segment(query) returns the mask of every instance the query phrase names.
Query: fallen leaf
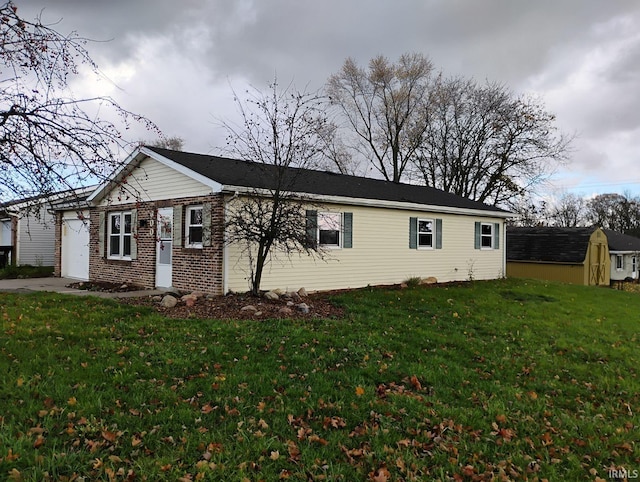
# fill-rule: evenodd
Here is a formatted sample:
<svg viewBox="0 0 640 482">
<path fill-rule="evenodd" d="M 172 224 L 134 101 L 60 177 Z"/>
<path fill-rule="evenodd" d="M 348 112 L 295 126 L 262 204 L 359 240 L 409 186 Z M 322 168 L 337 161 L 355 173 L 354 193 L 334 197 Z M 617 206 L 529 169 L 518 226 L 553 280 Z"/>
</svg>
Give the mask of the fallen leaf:
<svg viewBox="0 0 640 482">
<path fill-rule="evenodd" d="M 364 388 L 360 386 L 357 386 L 355 390 L 355 392 L 357 396 L 362 396 L 365 392 Z"/>
</svg>

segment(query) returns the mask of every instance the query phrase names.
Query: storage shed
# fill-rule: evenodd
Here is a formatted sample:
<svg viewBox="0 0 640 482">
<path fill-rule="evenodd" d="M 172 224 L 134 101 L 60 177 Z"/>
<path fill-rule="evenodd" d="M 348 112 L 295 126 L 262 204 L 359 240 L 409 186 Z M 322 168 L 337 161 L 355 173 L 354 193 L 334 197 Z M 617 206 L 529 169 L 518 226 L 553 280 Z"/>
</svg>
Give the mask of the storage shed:
<svg viewBox="0 0 640 482">
<path fill-rule="evenodd" d="M 610 285 L 610 258 L 607 237 L 602 228 L 590 227 L 564 228 L 560 227 L 528 227 L 524 228 L 508 227 L 507 232 L 506 272 L 508 277 L 520 277 L 559 281 L 568 283 L 586 285 Z"/>
</svg>

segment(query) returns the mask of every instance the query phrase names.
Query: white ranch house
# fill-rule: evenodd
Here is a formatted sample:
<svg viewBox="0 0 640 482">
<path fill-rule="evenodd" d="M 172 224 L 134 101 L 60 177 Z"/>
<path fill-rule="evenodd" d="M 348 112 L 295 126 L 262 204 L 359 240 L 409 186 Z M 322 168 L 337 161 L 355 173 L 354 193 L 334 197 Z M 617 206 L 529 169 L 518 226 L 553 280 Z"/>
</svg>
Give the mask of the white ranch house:
<svg viewBox="0 0 640 482">
<path fill-rule="evenodd" d="M 291 191 L 313 202 L 309 209 L 316 240 L 330 255 L 324 260 L 297 253 L 290 258 L 276 252 L 263 273 L 262 288 L 326 290 L 399 283 L 411 277 L 435 277 L 440 282 L 474 279 L 492 279 L 506 276 L 504 220 L 512 215 L 500 209 L 427 187 L 317 171 L 291 168 L 287 173 L 293 181 Z M 249 290 L 249 265 L 239 245 L 225 243 L 224 222 L 227 205 L 257 193 L 268 193 L 276 178 L 274 166 L 199 154 L 188 153 L 152 147 L 140 147 L 127 158 L 122 169 L 89 196 L 90 209 L 84 225 L 89 226 L 89 264 L 86 278 L 94 281 L 131 282 L 147 288 L 160 287 L 217 294 Z M 64 244 L 61 239 L 58 249 L 64 251 Z M 61 273 L 62 260 L 56 268 Z"/>
</svg>

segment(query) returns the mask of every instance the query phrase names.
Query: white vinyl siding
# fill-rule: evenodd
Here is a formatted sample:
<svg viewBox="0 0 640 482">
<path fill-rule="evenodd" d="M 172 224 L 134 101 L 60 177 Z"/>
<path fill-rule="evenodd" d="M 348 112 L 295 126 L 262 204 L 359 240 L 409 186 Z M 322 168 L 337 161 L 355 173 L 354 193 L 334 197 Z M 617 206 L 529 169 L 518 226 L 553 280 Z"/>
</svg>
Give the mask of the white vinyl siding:
<svg viewBox="0 0 640 482">
<path fill-rule="evenodd" d="M 504 276 L 504 255 L 501 241 L 498 249 L 482 251 L 474 249 L 474 221 L 504 224 L 501 219 L 447 214 L 343 205 L 327 205 L 326 212 L 352 212 L 353 224 L 352 235 L 353 249 L 329 250 L 325 259 L 314 259 L 303 254 L 294 254 L 290 259 L 281 254 L 275 253 L 275 258 L 267 265 L 263 274 L 262 289 L 297 289 L 304 286 L 307 290 L 320 290 L 361 287 L 369 285 L 399 283 L 411 277 L 435 277 L 441 282 L 472 279 L 492 279 Z M 423 250 L 409 249 L 409 221 L 412 216 L 422 219 L 440 219 L 443 227 L 442 249 Z M 231 245 L 226 248 L 227 289 L 245 292 L 248 288 L 248 266 L 237 245 Z M 320 207 L 317 212 L 325 212 Z"/>
<path fill-rule="evenodd" d="M 123 186 L 124 192 L 117 186 L 101 201 L 100 206 L 124 204 L 129 204 L 137 200 L 146 201 L 164 200 L 207 195 L 211 193 L 211 188 L 150 158 L 145 158 L 127 179 L 127 183 Z"/>
<path fill-rule="evenodd" d="M 55 261 L 55 223 L 53 215 L 48 212 L 44 205 L 39 212 L 39 218 L 34 215 L 21 215 L 18 221 L 17 243 L 17 247 L 14 247 L 17 265 L 49 266 L 53 266 Z"/>
<path fill-rule="evenodd" d="M 637 254 L 634 252 L 618 252 L 616 253 L 610 253 L 611 257 L 610 280 L 622 281 L 628 278 L 637 279 L 638 277 Z"/>
</svg>

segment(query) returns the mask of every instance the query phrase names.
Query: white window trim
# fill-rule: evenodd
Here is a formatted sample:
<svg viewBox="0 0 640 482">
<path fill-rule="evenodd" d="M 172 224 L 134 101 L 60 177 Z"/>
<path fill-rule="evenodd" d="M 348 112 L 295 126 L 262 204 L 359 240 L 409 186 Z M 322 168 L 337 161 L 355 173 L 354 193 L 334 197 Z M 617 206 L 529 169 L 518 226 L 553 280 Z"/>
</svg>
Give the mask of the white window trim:
<svg viewBox="0 0 640 482">
<path fill-rule="evenodd" d="M 494 250 L 494 223 L 480 223 L 480 250 Z M 490 234 L 483 234 L 482 230 L 484 226 L 490 226 Z M 484 246 L 482 240 L 488 236 L 490 240 L 490 246 Z"/>
<path fill-rule="evenodd" d="M 624 269 L 624 256 L 622 255 L 616 255 L 616 271 L 623 271 Z M 619 266 L 618 265 L 618 261 L 620 261 Z"/>
<path fill-rule="evenodd" d="M 131 227 L 131 233 L 125 233 L 125 225 L 124 216 L 127 215 L 133 216 L 131 211 L 121 211 L 119 212 L 109 212 L 107 218 L 107 259 L 116 260 L 123 260 L 128 261 L 132 260 L 131 255 L 123 255 L 124 249 L 124 240 L 125 236 L 129 236 L 131 238 L 130 245 L 130 250 L 133 242 L 133 224 Z M 116 255 L 111 254 L 111 239 L 113 235 L 112 232 L 112 217 L 120 216 L 120 221 L 121 231 L 118 236 L 119 240 L 120 254 Z M 133 222 L 133 217 L 131 221 Z"/>
<path fill-rule="evenodd" d="M 202 241 L 195 243 L 190 243 L 189 228 L 195 226 L 200 226 L 203 230 L 205 225 L 201 224 L 191 224 L 190 222 L 191 218 L 190 213 L 195 210 L 201 210 L 203 216 L 204 214 L 203 205 L 192 205 L 186 207 L 185 212 L 184 230 L 185 242 L 185 248 L 203 249 L 203 245 Z"/>
<path fill-rule="evenodd" d="M 435 249 L 436 231 L 436 220 L 428 218 L 418 218 L 416 228 L 416 248 L 419 250 L 431 250 Z M 420 222 L 422 221 L 431 222 L 432 229 L 431 230 L 431 246 L 420 246 Z"/>
<path fill-rule="evenodd" d="M 343 245 L 343 238 L 344 224 L 343 213 L 331 212 L 317 212 L 317 230 L 316 237 L 317 245 L 325 249 L 342 249 Z M 340 216 L 339 224 L 340 223 L 338 230 L 338 244 L 320 244 L 320 232 L 321 218 L 328 215 L 331 216 Z"/>
</svg>

